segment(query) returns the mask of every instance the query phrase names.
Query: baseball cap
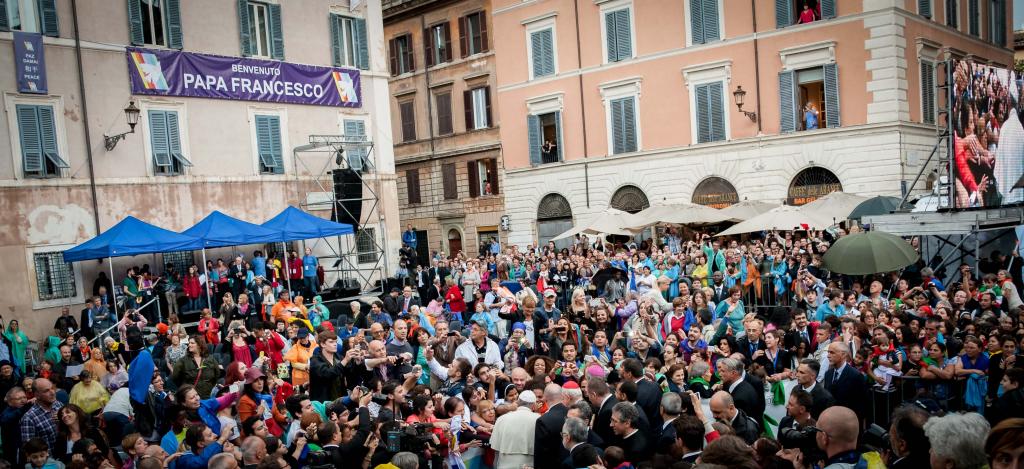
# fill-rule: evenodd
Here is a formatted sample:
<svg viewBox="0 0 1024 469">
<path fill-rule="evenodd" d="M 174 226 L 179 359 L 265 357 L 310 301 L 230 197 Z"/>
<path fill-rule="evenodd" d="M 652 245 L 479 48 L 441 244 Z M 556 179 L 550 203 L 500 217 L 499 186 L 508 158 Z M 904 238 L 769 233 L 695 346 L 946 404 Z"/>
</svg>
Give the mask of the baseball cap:
<svg viewBox="0 0 1024 469">
<path fill-rule="evenodd" d="M 297 331 L 297 337 L 301 339 L 302 338 L 307 338 L 310 334 L 310 330 L 309 332 L 308 328 L 303 327 L 299 327 Z"/>
<path fill-rule="evenodd" d="M 525 390 L 519 394 L 518 400 L 530 404 L 537 403 L 537 398 L 534 392 L 530 390 Z"/>
<path fill-rule="evenodd" d="M 546 289 L 544 292 L 544 297 L 552 297 L 557 296 L 554 290 L 552 289 Z"/>
</svg>

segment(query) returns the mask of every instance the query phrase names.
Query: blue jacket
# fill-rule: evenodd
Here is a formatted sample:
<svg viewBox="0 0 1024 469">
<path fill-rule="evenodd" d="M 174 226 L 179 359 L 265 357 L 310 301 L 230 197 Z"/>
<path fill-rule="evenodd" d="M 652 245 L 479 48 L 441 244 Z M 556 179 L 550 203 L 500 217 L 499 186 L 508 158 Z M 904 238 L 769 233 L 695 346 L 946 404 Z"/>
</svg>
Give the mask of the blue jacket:
<svg viewBox="0 0 1024 469">
<path fill-rule="evenodd" d="M 414 249 L 417 247 L 417 243 L 418 239 L 415 231 L 409 230 L 405 230 L 402 235 L 402 242 L 408 245 Z"/>
<path fill-rule="evenodd" d="M 210 459 L 223 451 L 223 447 L 219 442 L 215 442 L 205 447 L 201 454 L 197 454 L 190 452 L 180 457 L 176 462 L 177 469 L 203 469 L 207 468 Z"/>
</svg>

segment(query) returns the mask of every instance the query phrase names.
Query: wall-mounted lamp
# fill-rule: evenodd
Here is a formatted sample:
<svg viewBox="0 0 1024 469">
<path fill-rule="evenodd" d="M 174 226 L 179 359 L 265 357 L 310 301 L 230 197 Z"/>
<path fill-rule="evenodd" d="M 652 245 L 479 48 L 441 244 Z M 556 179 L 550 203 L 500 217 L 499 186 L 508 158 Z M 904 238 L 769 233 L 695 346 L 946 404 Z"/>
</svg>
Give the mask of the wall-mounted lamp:
<svg viewBox="0 0 1024 469">
<path fill-rule="evenodd" d="M 104 135 L 104 144 L 107 151 L 112 151 L 116 146 L 119 141 L 125 138 L 127 134 L 134 133 L 134 129 L 138 122 L 140 114 L 140 110 L 135 106 L 134 101 L 130 101 L 129 105 L 124 110 L 127 122 L 130 128 L 130 131 L 115 135 L 110 136 Z"/>
<path fill-rule="evenodd" d="M 756 122 L 757 120 L 757 116 L 756 112 L 744 111 L 742 108 L 744 104 L 746 92 L 741 86 L 737 86 L 733 93 L 734 99 L 735 104 L 737 105 L 738 111 L 742 113 L 749 118 L 751 121 Z"/>
</svg>

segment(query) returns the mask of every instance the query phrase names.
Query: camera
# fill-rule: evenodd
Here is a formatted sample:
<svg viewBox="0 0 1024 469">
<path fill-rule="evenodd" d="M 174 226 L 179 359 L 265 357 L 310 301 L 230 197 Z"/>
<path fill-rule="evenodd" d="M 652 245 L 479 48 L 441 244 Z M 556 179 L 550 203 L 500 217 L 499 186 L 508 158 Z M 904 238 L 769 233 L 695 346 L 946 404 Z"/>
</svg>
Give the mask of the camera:
<svg viewBox="0 0 1024 469">
<path fill-rule="evenodd" d="M 374 393 L 371 398 L 371 401 L 381 406 L 385 406 L 388 402 L 388 397 L 381 393 Z"/>
<path fill-rule="evenodd" d="M 390 422 L 381 428 L 381 432 L 384 436 L 386 450 L 391 453 L 406 452 L 411 452 L 415 454 L 419 454 L 430 447 L 434 446 L 432 428 L 434 427 L 429 423 L 416 423 L 403 427 L 397 422 Z"/>
<path fill-rule="evenodd" d="M 778 441 L 784 449 L 800 449 L 805 455 L 818 450 L 815 434 L 820 430 L 812 426 L 808 426 L 800 429 L 788 428 L 780 428 L 778 434 Z"/>
<path fill-rule="evenodd" d="M 860 441 L 863 445 L 874 449 L 878 451 L 888 450 L 891 449 L 891 443 L 888 431 L 884 428 L 876 424 L 873 424 L 865 430 Z"/>
</svg>

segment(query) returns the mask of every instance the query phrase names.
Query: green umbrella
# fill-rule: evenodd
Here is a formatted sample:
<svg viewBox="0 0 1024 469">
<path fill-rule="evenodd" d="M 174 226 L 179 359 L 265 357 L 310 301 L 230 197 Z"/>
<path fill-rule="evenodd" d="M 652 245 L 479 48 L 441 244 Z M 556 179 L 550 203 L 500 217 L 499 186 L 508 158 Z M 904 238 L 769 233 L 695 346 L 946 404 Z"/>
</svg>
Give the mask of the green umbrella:
<svg viewBox="0 0 1024 469">
<path fill-rule="evenodd" d="M 872 232 L 850 234 L 841 238 L 832 246 L 828 250 L 823 258 L 826 268 L 833 272 L 852 275 L 865 275 L 898 270 L 916 262 L 921 257 L 909 243 L 897 236 L 883 232 L 872 231 Z"/>
<path fill-rule="evenodd" d="M 888 214 L 896 210 L 901 202 L 901 198 L 885 196 L 877 196 L 866 200 L 858 205 L 847 217 L 850 219 L 860 220 L 863 216 L 880 215 Z"/>
</svg>

